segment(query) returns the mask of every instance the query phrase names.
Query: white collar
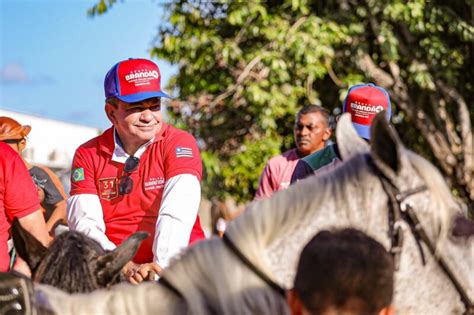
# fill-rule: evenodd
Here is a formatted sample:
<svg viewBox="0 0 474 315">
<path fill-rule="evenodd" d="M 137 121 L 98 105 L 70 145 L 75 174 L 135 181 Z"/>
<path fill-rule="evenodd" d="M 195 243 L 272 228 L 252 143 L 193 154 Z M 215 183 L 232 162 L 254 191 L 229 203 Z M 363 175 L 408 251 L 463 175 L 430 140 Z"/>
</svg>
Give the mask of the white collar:
<svg viewBox="0 0 474 315">
<path fill-rule="evenodd" d="M 113 131 L 114 139 L 114 150 L 112 156 L 112 160 L 121 163 L 125 163 L 126 159 L 131 156 L 124 150 L 121 140 L 120 140 L 116 131 L 114 127 L 114 133 Z M 154 136 L 153 138 L 144 144 L 139 147 L 133 156 L 140 158 L 141 156 L 147 148 L 147 147 L 153 143 L 154 139 Z"/>
</svg>

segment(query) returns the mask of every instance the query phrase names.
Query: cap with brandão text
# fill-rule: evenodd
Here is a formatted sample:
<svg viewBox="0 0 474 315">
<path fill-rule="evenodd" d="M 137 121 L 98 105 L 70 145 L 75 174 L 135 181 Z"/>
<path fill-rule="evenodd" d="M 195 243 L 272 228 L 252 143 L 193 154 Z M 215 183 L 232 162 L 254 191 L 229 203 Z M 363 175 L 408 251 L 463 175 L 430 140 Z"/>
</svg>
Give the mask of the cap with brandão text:
<svg viewBox="0 0 474 315">
<path fill-rule="evenodd" d="M 169 96 L 161 90 L 160 82 L 161 78 L 160 71 L 157 65 L 152 61 L 145 59 L 130 59 L 121 61 L 116 64 L 110 69 L 105 78 L 104 85 L 105 95 L 106 99 L 114 97 L 128 103 L 139 102 L 149 98 L 158 97 L 164 97 L 169 98 Z"/>
<path fill-rule="evenodd" d="M 387 115 L 387 119 L 390 120 L 391 116 L 391 104 L 389 95 L 386 90 L 369 82 L 368 84 L 361 84 L 353 86 L 350 88 L 343 104 L 343 112 L 347 112 L 351 114 L 352 124 L 361 138 L 370 139 L 370 128 L 372 121 L 378 112 L 385 110 Z"/>
</svg>

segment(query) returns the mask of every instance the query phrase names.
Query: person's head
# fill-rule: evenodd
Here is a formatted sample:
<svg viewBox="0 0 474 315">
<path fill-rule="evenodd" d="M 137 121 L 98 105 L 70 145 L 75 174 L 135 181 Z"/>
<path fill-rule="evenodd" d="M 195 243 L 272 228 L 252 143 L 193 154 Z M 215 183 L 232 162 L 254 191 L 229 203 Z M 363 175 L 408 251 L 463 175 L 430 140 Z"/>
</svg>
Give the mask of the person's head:
<svg viewBox="0 0 474 315">
<path fill-rule="evenodd" d="M 117 63 L 112 67 L 106 75 L 104 83 L 106 102 L 105 109 L 107 116 L 114 126 L 125 148 L 136 148 L 152 139 L 161 128 L 163 121 L 163 117 L 161 111 L 161 97 L 170 97 L 161 90 L 160 73 L 158 66 L 150 60 L 144 59 L 129 59 Z"/>
<path fill-rule="evenodd" d="M 344 229 L 340 230 L 319 232 L 303 249 L 299 261 L 293 289 L 288 293 L 288 301 L 293 314 L 393 314 L 393 308 L 391 304 L 394 288 L 394 267 L 391 255 L 386 251 L 382 245 L 362 232 L 354 229 Z"/>
<path fill-rule="evenodd" d="M 391 115 L 391 104 L 388 92 L 384 89 L 371 83 L 367 84 L 363 84 L 355 85 L 349 88 L 348 93 L 343 103 L 343 112 L 347 112 L 351 114 L 352 123 L 360 137 L 370 141 L 370 128 L 372 121 L 378 112 L 385 110 L 387 115 L 387 120 L 390 121 Z"/>
<path fill-rule="evenodd" d="M 26 146 L 26 137 L 30 132 L 32 128 L 28 125 L 22 125 L 15 120 L 9 117 L 2 116 L 0 119 L 0 141 L 7 143 L 10 147 L 20 154 Z"/>
<path fill-rule="evenodd" d="M 302 108 L 296 115 L 294 127 L 294 138 L 297 149 L 301 156 L 306 156 L 323 148 L 330 137 L 332 132 L 329 123 L 329 114 L 327 110 L 320 106 L 316 105 L 310 105 Z"/>
</svg>

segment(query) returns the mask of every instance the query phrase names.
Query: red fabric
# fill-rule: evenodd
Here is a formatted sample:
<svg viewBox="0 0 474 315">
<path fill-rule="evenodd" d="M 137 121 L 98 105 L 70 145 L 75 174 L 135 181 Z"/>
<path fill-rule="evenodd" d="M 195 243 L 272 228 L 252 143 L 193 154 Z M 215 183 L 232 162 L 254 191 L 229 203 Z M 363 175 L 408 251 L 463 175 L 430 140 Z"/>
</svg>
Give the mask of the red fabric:
<svg viewBox="0 0 474 315">
<path fill-rule="evenodd" d="M 118 74 L 120 95 L 124 96 L 137 93 L 161 91 L 160 84 L 160 72 L 157 66 L 153 63 L 147 60 L 141 59 L 132 59 L 120 63 L 117 70 Z"/>
<path fill-rule="evenodd" d="M 106 229 L 106 235 L 114 244 L 118 245 L 135 231 L 147 231 L 151 235 L 143 241 L 134 259 L 138 263 L 144 263 L 153 261 L 152 247 L 155 233 L 155 227 L 161 202 L 164 185 L 167 180 L 177 175 L 184 174 L 191 174 L 197 176 L 201 181 L 202 169 L 202 163 L 196 141 L 191 134 L 165 124 L 162 129 L 155 138 L 155 142 L 148 147 L 140 158 L 139 169 L 130 175 L 134 183 L 132 193 L 122 196 L 118 195 L 118 187 L 124 164 L 112 161 L 112 153 L 114 149 L 113 128 L 109 129 L 102 135 L 80 146 L 76 152 L 73 163 L 73 169 L 84 168 L 84 180 L 77 181 L 71 180 L 71 195 L 84 194 L 95 194 L 99 196 L 102 207 Z M 198 216 L 190 236 L 190 244 L 205 237 Z M 192 157 L 177 157 L 176 148 L 192 149 Z"/>
<path fill-rule="evenodd" d="M 269 198 L 273 195 L 274 192 L 288 188 L 290 184 L 293 172 L 299 160 L 296 149 L 292 149 L 282 154 L 272 158 L 268 161 L 260 178 L 259 185 L 254 199 L 259 200 Z"/>
<path fill-rule="evenodd" d="M 8 254 L 8 247 L 7 243 L 9 236 L 9 230 L 14 217 L 22 218 L 40 209 L 39 200 L 37 194 L 36 189 L 23 161 L 18 154 L 5 143 L 0 142 L 0 272 L 8 271 L 10 258 Z"/>
<path fill-rule="evenodd" d="M 376 114 L 384 110 L 389 110 L 390 105 L 390 101 L 387 95 L 381 90 L 370 85 L 368 86 L 362 86 L 357 88 L 351 89 L 346 98 L 344 112 L 351 113 L 352 122 L 361 125 L 370 126 L 373 119 L 375 118 Z"/>
</svg>

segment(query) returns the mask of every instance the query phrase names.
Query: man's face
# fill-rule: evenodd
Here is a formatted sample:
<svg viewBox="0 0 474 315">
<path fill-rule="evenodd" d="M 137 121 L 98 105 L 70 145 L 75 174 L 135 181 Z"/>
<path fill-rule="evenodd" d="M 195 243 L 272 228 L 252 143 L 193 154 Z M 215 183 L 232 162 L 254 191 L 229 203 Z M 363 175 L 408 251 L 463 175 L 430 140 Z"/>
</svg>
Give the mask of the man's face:
<svg viewBox="0 0 474 315">
<path fill-rule="evenodd" d="M 156 97 L 135 103 L 128 103 L 118 100 L 117 106 L 106 103 L 106 112 L 109 119 L 115 127 L 120 138 L 126 150 L 130 147 L 138 148 L 138 147 L 152 139 L 161 128 L 163 123 L 163 118 L 161 110 L 161 99 Z"/>
<path fill-rule="evenodd" d="M 313 112 L 305 114 L 298 115 L 294 128 L 294 135 L 296 146 L 302 156 L 306 156 L 321 149 L 325 146 L 325 141 L 327 141 L 331 135 L 331 131 L 320 112 Z"/>
</svg>

